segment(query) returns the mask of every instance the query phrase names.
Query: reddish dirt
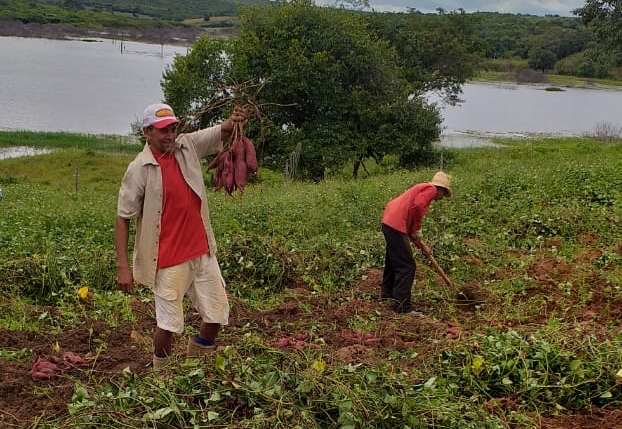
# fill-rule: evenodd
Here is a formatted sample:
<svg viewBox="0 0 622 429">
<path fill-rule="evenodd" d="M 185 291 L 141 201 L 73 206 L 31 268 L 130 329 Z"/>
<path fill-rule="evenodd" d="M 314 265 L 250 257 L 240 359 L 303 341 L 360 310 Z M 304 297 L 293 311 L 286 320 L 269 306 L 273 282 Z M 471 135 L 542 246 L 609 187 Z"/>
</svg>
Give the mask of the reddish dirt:
<svg viewBox="0 0 622 429">
<path fill-rule="evenodd" d="M 310 344 L 302 332 L 311 332 L 318 323 L 318 314 L 322 315 L 323 350 L 331 353 L 333 361 L 370 364 L 386 359 L 388 353 L 416 346 L 418 354 L 407 364 L 424 368 L 426 360 L 437 356 L 454 338 L 469 334 L 470 330 L 485 323 L 469 305 L 457 305 L 458 313 L 447 319 L 441 303 L 415 302 L 413 307 L 435 317 L 414 318 L 396 315 L 376 299 L 382 272 L 370 269 L 365 280 L 345 291 L 322 298 L 299 284 L 289 292 L 294 296 L 270 311 L 254 311 L 237 298 L 231 301 L 231 322 L 221 336 L 221 344 L 236 344 L 236 333 L 250 324 L 274 345 L 279 341 L 287 341 L 290 348 Z M 139 375 L 150 370 L 151 358 L 150 347 L 154 320 L 152 304 L 133 299 L 132 305 L 137 322 L 112 328 L 101 322 L 89 321 L 56 335 L 43 336 L 21 331 L 0 330 L 0 349 L 20 350 L 31 349 L 33 354 L 24 359 L 12 360 L 0 358 L 0 427 L 26 428 L 39 416 L 60 416 L 66 413 L 76 379 L 104 381 L 118 376 L 126 366 Z M 555 311 L 570 318 L 578 317 L 561 308 L 562 292 L 554 284 L 576 274 L 582 261 L 590 261 L 599 256 L 596 252 L 587 251 L 574 261 L 572 267 L 555 257 L 542 258 L 528 269 L 528 274 L 535 280 L 532 292 L 547 296 L 545 312 Z M 578 321 L 597 322 L 589 324 L 593 332 L 603 338 L 609 334 L 604 327 L 620 317 L 621 302 L 605 299 L 603 293 L 606 284 L 595 271 L 584 274 L 592 284 L 593 294 L 588 310 L 584 305 Z M 573 428 L 577 429 L 622 428 L 622 409 L 594 409 L 588 412 L 542 417 L 539 426 L 544 429 Z M 63 365 L 63 374 L 48 380 L 33 379 L 31 369 L 37 359 L 62 358 L 64 351 L 70 351 L 89 362 L 87 367 Z M 371 333 L 353 331 L 351 327 L 358 315 L 366 316 L 375 312 L 378 316 L 378 331 Z M 503 397 L 487 404 L 492 414 L 497 409 L 514 409 L 514 405 Z M 493 299 L 473 285 L 464 285 L 470 297 L 484 301 Z M 541 323 L 547 319 L 540 314 L 527 321 L 495 321 L 500 326 L 510 326 L 514 323 Z M 518 276 L 509 267 L 491 276 Z M 418 268 L 418 277 L 434 275 L 427 266 Z M 176 352 L 181 353 L 184 345 L 183 338 L 175 338 Z M 196 326 L 198 321 L 195 315 L 188 315 L 187 324 Z M 101 343 L 107 346 L 97 352 Z M 56 343 L 61 349 L 52 349 Z M 606 307 L 608 312 L 599 312 Z"/>
</svg>

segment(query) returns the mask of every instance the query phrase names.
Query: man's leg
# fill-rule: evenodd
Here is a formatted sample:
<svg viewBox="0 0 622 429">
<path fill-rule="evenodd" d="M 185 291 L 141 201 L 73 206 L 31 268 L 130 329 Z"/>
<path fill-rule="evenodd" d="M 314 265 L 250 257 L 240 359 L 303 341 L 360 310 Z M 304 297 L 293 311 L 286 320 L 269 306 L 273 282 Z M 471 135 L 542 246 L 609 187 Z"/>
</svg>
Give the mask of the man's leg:
<svg viewBox="0 0 622 429">
<path fill-rule="evenodd" d="M 385 258 L 385 262 L 382 281 L 381 288 L 381 299 L 384 300 L 393 299 L 393 290 L 395 283 L 395 272 L 391 261 L 389 249 L 390 243 L 390 233 L 391 228 L 383 224 L 382 225 L 382 231 L 385 238 L 386 243 Z"/>
<path fill-rule="evenodd" d="M 192 302 L 202 319 L 198 336 L 194 336 L 189 339 L 187 351 L 187 356 L 205 356 L 215 349 L 214 343 L 220 330 L 221 326 L 228 324 L 229 305 L 224 283 L 216 257 L 202 255 L 200 263 L 200 267 L 193 283 L 187 292 Z"/>
<path fill-rule="evenodd" d="M 158 327 L 156 327 L 153 338 L 154 348 L 154 355 L 161 358 L 165 358 L 171 355 L 172 347 L 172 332 Z"/>
<path fill-rule="evenodd" d="M 395 278 L 392 297 L 395 301 L 396 305 L 396 311 L 403 313 L 411 311 L 411 299 L 412 287 L 415 277 L 415 264 L 410 243 L 408 236 L 392 228 L 383 226 L 383 231 L 386 230 L 385 235 L 387 242 L 387 252 L 391 262 Z"/>
<path fill-rule="evenodd" d="M 202 321 L 200 325 L 200 337 L 205 340 L 211 341 L 212 343 L 215 341 L 220 329 L 221 324 L 211 323 L 207 323 Z"/>
<path fill-rule="evenodd" d="M 172 351 L 172 345 L 173 333 L 183 334 L 184 324 L 183 299 L 184 293 L 188 286 L 192 281 L 194 275 L 194 271 L 189 261 L 176 266 L 158 270 L 156 277 L 156 283 L 153 289 L 154 295 L 157 326 L 153 335 L 154 351 L 153 365 L 154 363 L 154 370 L 165 364 Z"/>
</svg>

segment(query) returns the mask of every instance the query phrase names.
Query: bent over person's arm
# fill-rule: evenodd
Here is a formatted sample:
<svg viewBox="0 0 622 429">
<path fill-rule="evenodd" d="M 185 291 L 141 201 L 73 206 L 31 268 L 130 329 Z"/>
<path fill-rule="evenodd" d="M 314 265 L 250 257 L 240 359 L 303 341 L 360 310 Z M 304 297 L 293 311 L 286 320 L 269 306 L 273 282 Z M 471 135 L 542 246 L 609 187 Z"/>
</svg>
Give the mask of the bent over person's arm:
<svg viewBox="0 0 622 429">
<path fill-rule="evenodd" d="M 117 257 L 117 285 L 122 292 L 133 293 L 133 286 L 134 282 L 132 272 L 129 265 L 128 251 L 130 220 L 117 217 L 115 223 L 115 227 L 114 240 Z"/>
</svg>

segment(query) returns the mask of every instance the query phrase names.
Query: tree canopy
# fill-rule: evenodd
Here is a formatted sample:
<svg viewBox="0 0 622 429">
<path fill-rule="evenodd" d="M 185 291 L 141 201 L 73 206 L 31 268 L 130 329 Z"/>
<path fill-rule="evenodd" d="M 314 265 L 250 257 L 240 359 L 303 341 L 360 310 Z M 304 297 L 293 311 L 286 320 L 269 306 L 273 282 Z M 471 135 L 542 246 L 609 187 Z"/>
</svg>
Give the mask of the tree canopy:
<svg viewBox="0 0 622 429">
<path fill-rule="evenodd" d="M 585 48 L 588 43 L 593 40 L 592 32 L 584 26 L 579 18 L 552 16 L 543 17 L 528 15 L 485 12 L 477 12 L 472 15 L 474 29 L 482 47 L 481 54 L 487 58 L 517 58 L 528 59 L 531 51 L 545 50 L 552 51 L 558 59 L 571 55 Z"/>
<path fill-rule="evenodd" d="M 437 107 L 427 103 L 424 96 L 429 89 L 444 92 L 451 98 L 459 92 L 460 84 L 472 75 L 474 60 L 467 25 L 451 16 L 433 17 L 427 22 L 424 16 L 404 15 L 401 21 L 399 34 L 392 32 L 390 22 L 369 18 L 373 15 L 343 9 L 319 7 L 309 0 L 297 0 L 287 3 L 276 3 L 265 7 L 247 6 L 242 9 L 240 37 L 222 44 L 204 39 L 195 45 L 186 59 L 178 57 L 162 79 L 165 96 L 175 109 L 189 115 L 217 111 L 216 107 L 229 105 L 227 100 L 255 105 L 261 116 L 261 129 L 256 130 L 264 163 L 282 168 L 289 154 L 298 147 L 302 148 L 299 166 L 306 177 L 320 180 L 327 171 L 339 168 L 347 162 L 360 162 L 369 156 L 378 160 L 388 154 L 396 154 L 403 165 L 421 164 L 429 160 L 433 142 L 440 134 L 441 119 Z M 203 114 L 202 122 L 210 119 Z"/>
<path fill-rule="evenodd" d="M 196 42 L 185 56 L 176 56 L 172 65 L 164 71 L 162 83 L 164 97 L 180 117 L 184 119 L 184 127 L 193 128 L 203 127 L 211 124 L 221 116 L 223 103 L 231 96 L 227 91 L 230 80 L 231 54 L 231 43 L 222 39 L 210 39 L 203 37 Z"/>
<path fill-rule="evenodd" d="M 622 0 L 586 0 L 585 5 L 581 8 L 576 9 L 574 13 L 582 18 L 583 22 L 588 26 L 593 29 L 594 33 L 599 40 L 607 45 L 608 48 L 614 50 L 619 54 L 622 50 Z"/>
</svg>

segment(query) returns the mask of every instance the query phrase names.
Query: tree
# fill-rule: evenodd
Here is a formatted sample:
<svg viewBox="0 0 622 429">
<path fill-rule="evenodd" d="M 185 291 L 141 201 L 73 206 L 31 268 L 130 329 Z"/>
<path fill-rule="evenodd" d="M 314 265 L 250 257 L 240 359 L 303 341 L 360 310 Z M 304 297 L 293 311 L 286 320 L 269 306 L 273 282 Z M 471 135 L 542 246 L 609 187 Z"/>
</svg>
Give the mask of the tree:
<svg viewBox="0 0 622 429">
<path fill-rule="evenodd" d="M 585 24 L 593 29 L 595 35 L 600 42 L 604 43 L 611 49 L 619 53 L 622 49 L 622 0 L 587 0 L 584 6 L 573 11 L 574 14 L 580 16 Z"/>
<path fill-rule="evenodd" d="M 370 7 L 369 0 L 335 0 L 335 5 L 341 5 L 346 8 L 356 10 L 361 10 Z"/>
<path fill-rule="evenodd" d="M 579 52 L 584 49 L 593 37 L 584 27 L 580 30 L 572 30 L 561 27 L 552 27 L 538 34 L 533 34 L 526 40 L 529 47 L 529 56 L 532 56 L 532 51 L 539 49 L 545 49 L 553 52 L 557 60 Z"/>
<path fill-rule="evenodd" d="M 79 10 L 83 9 L 83 6 L 80 1 L 76 0 L 66 0 L 61 4 L 66 8 L 72 10 Z"/>
<path fill-rule="evenodd" d="M 557 58 L 554 52 L 548 49 L 541 47 L 532 49 L 529 53 L 528 64 L 532 69 L 541 70 L 543 74 L 547 69 L 552 69 L 554 66 Z"/>
<path fill-rule="evenodd" d="M 261 94 L 264 112 L 276 126 L 266 142 L 265 153 L 270 153 L 275 160 L 282 159 L 301 142 L 303 147 L 299 165 L 314 179 L 321 178 L 325 171 L 340 167 L 345 162 L 365 157 L 372 152 L 381 156 L 386 148 L 400 142 L 402 147 L 419 145 L 429 150 L 432 140 L 440 134 L 440 117 L 434 109 L 428 108 L 435 120 L 427 139 L 415 140 L 413 135 L 403 135 L 393 141 L 376 132 L 391 119 L 389 113 L 394 109 L 425 110 L 421 96 L 412 97 L 413 90 L 397 53 L 390 43 L 369 30 L 362 14 L 341 9 L 321 8 L 306 0 L 264 7 L 248 7 L 243 9 L 241 17 L 242 26 L 239 41 L 236 45 L 234 70 L 238 80 L 246 79 L 265 82 Z M 398 129 L 406 128 L 389 122 Z"/>
<path fill-rule="evenodd" d="M 248 129 L 257 144 L 264 164 L 282 168 L 289 155 L 297 148 L 303 147 L 298 165 L 307 178 L 322 179 L 327 171 L 342 167 L 347 162 L 355 162 L 354 175 L 364 159 L 371 157 L 380 160 L 385 154 L 396 154 L 403 165 L 424 164 L 433 152 L 432 143 L 440 134 L 441 117 L 436 106 L 427 104 L 424 97 L 428 90 L 437 90 L 456 95 L 461 83 L 472 74 L 467 26 L 462 21 L 447 13 L 438 18 L 439 30 L 431 20 L 413 37 L 408 32 L 416 28 L 420 21 L 407 22 L 399 38 L 389 39 L 391 21 L 372 26 L 367 14 L 352 10 L 318 7 L 310 0 L 294 0 L 290 2 L 242 7 L 240 36 L 226 43 L 202 39 L 193 46 L 188 56 L 177 58 L 164 75 L 163 86 L 166 100 L 189 121 L 198 116 L 202 125 L 223 114 L 220 109 L 232 102 L 254 104 L 260 113 L 261 129 Z"/>
<path fill-rule="evenodd" d="M 211 124 L 223 116 L 222 109 L 231 97 L 226 88 L 232 86 L 229 79 L 231 63 L 230 58 L 230 43 L 220 39 L 210 39 L 204 36 L 194 43 L 186 56 L 176 56 L 172 64 L 164 71 L 161 85 L 164 93 L 164 97 L 184 123 L 185 127 L 190 128 L 203 127 Z"/>
<path fill-rule="evenodd" d="M 529 58 L 529 50 L 537 46 L 543 46 L 555 52 L 558 59 L 571 55 L 583 49 L 593 38 L 592 32 L 584 26 L 580 19 L 575 17 L 539 16 L 485 12 L 478 12 L 471 15 L 475 32 L 490 48 L 482 53 L 488 58 Z"/>
<path fill-rule="evenodd" d="M 433 91 L 441 93 L 447 101 L 454 102 L 461 91 L 461 86 L 468 79 L 473 77 L 478 58 L 476 52 L 481 47 L 473 32 L 471 18 L 463 12 L 448 12 L 439 8 L 438 15 L 426 15 L 415 11 L 407 14 L 373 14 L 365 16 L 371 28 L 379 37 L 389 41 L 391 45 L 396 51 L 409 83 L 417 94 Z"/>
</svg>

